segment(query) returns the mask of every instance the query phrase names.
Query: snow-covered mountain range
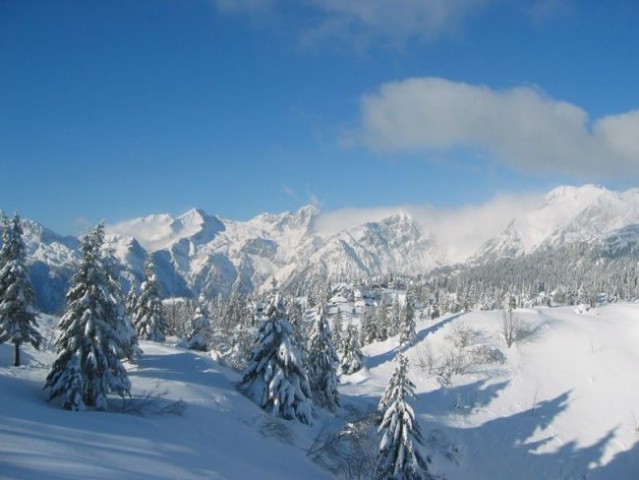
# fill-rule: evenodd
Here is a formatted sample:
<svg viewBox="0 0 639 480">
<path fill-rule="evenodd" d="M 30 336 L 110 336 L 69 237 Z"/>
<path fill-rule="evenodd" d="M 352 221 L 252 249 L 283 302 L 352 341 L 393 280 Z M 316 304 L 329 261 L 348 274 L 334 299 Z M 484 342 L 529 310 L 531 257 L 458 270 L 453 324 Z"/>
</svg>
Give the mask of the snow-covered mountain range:
<svg viewBox="0 0 639 480">
<path fill-rule="evenodd" d="M 619 236 L 619 230 L 626 230 L 626 235 L 637 231 L 628 228 L 639 224 L 639 189 L 633 189 L 622 192 L 615 192 L 596 185 L 587 185 L 580 187 L 559 186 L 546 195 L 543 202 L 536 208 L 512 220 L 506 228 L 479 248 L 472 258 L 473 261 L 484 262 L 506 257 L 511 258 L 535 252 L 539 249 L 557 247 L 578 242 L 594 244 L 603 242 L 608 243 Z"/>
<path fill-rule="evenodd" d="M 176 217 L 166 214 L 144 217 L 108 226 L 108 241 L 122 266 L 124 282 L 140 281 L 147 252 L 153 256 L 163 296 L 227 295 L 235 289 L 246 293 L 270 286 L 275 279 L 281 286 L 295 282 L 304 285 L 332 279 L 352 279 L 389 274 L 417 274 L 460 261 L 446 256 L 446 250 L 426 221 L 404 212 L 397 212 L 377 221 L 359 224 L 337 231 L 324 231 L 317 227 L 321 212 L 313 206 L 306 206 L 297 211 L 278 214 L 265 213 L 245 222 L 225 219 L 194 209 Z M 559 187 L 548 193 L 536 207 L 512 219 L 500 232 L 478 247 L 466 262 L 483 263 L 504 258 L 515 258 L 541 249 L 554 248 L 577 242 L 584 242 L 601 247 L 609 254 L 624 254 L 635 246 L 639 238 L 639 188 L 619 193 L 593 184 L 579 187 Z M 28 245 L 32 273 L 41 308 L 51 311 L 59 305 L 78 254 L 78 239 L 58 235 L 31 220 L 25 223 L 25 239 Z M 459 224 L 460 233 L 467 226 Z"/>
</svg>

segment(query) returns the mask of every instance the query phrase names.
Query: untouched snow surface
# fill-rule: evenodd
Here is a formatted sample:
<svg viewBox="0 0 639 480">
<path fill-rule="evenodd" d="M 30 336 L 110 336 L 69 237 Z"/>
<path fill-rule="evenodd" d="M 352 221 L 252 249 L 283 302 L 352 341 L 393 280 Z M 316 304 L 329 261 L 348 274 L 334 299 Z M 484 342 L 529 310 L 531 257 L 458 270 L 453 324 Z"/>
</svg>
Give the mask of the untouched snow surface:
<svg viewBox="0 0 639 480">
<path fill-rule="evenodd" d="M 547 479 L 560 480 L 632 480 L 639 477 L 639 305 L 606 305 L 579 315 L 570 307 L 519 310 L 517 314 L 528 326 L 529 336 L 507 349 L 500 336 L 501 312 L 478 312 L 418 321 L 418 342 L 406 352 L 410 360 L 410 376 L 416 385 L 415 411 L 426 440 L 425 451 L 432 459 L 431 470 L 451 480 Z M 0 345 L 0 390 L 3 394 L 0 416 L 0 476 L 11 478 L 224 478 L 228 479 L 267 478 L 335 478 L 310 461 L 306 452 L 323 426 L 337 422 L 327 413 L 319 412 L 312 427 L 274 419 L 236 392 L 231 384 L 238 376 L 206 355 L 150 343 L 143 343 L 144 356 L 130 371 L 135 396 L 158 386 L 168 392 L 165 401 L 181 399 L 187 404 L 183 415 L 138 416 L 112 413 L 62 411 L 58 405 L 46 403 L 41 389 L 53 354 L 26 350 L 24 367 L 10 367 L 11 345 Z M 342 376 L 340 389 L 345 409 L 375 407 L 394 368 L 397 338 L 364 347 L 367 368 L 350 376 Z M 471 331 L 463 349 L 466 353 L 479 348 L 495 352 L 493 364 L 473 365 L 445 380 L 438 379 L 427 367 L 428 350 L 439 363 L 454 351 L 454 331 Z"/>
</svg>

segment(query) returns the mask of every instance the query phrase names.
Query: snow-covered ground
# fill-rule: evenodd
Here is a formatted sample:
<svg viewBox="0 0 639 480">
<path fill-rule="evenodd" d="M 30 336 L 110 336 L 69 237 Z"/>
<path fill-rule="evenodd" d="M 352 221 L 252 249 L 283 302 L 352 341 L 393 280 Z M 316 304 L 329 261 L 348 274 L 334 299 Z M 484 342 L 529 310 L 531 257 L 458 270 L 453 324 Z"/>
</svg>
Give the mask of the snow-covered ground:
<svg viewBox="0 0 639 480">
<path fill-rule="evenodd" d="M 417 394 L 413 404 L 426 441 L 424 448 L 432 459 L 431 470 L 451 480 L 548 479 L 627 480 L 639 479 L 639 305 L 606 305 L 579 315 L 570 307 L 522 310 L 517 314 L 526 324 L 530 335 L 508 349 L 500 336 L 502 321 L 501 312 L 478 312 L 418 322 L 418 343 L 407 350 Z M 168 392 L 160 404 L 182 399 L 186 405 L 182 415 L 169 414 L 140 416 L 115 413 L 62 411 L 58 405 L 46 403 L 42 386 L 53 354 L 26 350 L 24 367 L 11 367 L 11 346 L 0 344 L 0 476 L 11 478 L 261 478 L 334 478 L 311 461 L 306 452 L 326 424 L 338 421 L 321 411 L 312 427 L 271 418 L 232 388 L 237 375 L 204 354 L 143 342 L 144 357 L 129 369 L 135 397 L 155 389 Z M 345 410 L 374 408 L 393 370 L 397 338 L 365 346 L 367 368 L 350 376 L 342 376 L 341 390 Z M 452 364 L 462 373 L 450 373 Z M 113 407 L 122 404 L 114 398 Z"/>
</svg>

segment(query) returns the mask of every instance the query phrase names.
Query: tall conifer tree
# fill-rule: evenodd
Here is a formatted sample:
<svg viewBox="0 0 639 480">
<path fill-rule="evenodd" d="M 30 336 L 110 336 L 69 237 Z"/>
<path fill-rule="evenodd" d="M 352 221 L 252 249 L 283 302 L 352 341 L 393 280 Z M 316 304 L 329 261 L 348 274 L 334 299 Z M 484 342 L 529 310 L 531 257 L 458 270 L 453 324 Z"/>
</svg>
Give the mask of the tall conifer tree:
<svg viewBox="0 0 639 480">
<path fill-rule="evenodd" d="M 411 346 L 415 344 L 416 339 L 415 305 L 412 291 L 408 290 L 406 294 L 405 302 L 401 312 L 400 346 Z"/>
<path fill-rule="evenodd" d="M 43 338 L 37 329 L 36 315 L 34 311 L 35 296 L 26 265 L 26 248 L 22 237 L 23 233 L 19 215 L 15 214 L 11 224 L 3 213 L 3 244 L 0 250 L 0 341 L 11 341 L 14 345 L 14 366 L 20 366 L 20 346 L 24 343 L 30 343 L 34 348 L 39 348 Z"/>
<path fill-rule="evenodd" d="M 260 328 L 251 359 L 238 386 L 239 390 L 262 408 L 286 419 L 298 419 L 301 423 L 311 424 L 312 403 L 310 386 L 301 354 L 291 337 L 292 329 L 284 313 L 284 307 L 280 299 L 279 294 L 275 294 L 265 312 L 266 318 Z"/>
<path fill-rule="evenodd" d="M 418 423 L 416 421 L 412 407 L 408 404 L 408 400 L 414 397 L 414 385 L 408 377 L 408 358 L 400 351 L 396 359 L 397 366 L 391 378 L 380 405 L 383 410 L 383 416 L 379 430 L 383 434 L 379 449 L 376 477 L 381 480 L 424 480 L 432 478 L 428 473 L 427 462 L 415 444 L 421 445 L 423 441 Z"/>
<path fill-rule="evenodd" d="M 358 371 L 363 367 L 363 355 L 361 351 L 358 327 L 352 324 L 349 324 L 346 330 L 346 336 L 343 343 L 342 357 L 340 366 L 342 373 L 349 375 Z"/>
<path fill-rule="evenodd" d="M 101 252 L 102 243 L 104 239 L 103 227 L 99 225 L 94 231 L 81 239 L 81 249 L 82 257 L 66 297 L 67 307 L 57 326 L 58 332 L 56 343 L 58 354 L 46 379 L 45 388 L 49 390 L 49 399 L 63 397 L 63 408 L 73 410 L 83 410 L 85 406 L 94 407 L 98 410 L 107 410 L 107 393 L 116 393 L 122 396 L 130 393 L 130 384 L 127 373 L 120 361 L 122 342 L 119 329 L 121 320 L 117 313 L 122 307 L 110 293 L 108 285 L 108 276 Z"/>
<path fill-rule="evenodd" d="M 133 315 L 133 324 L 137 332 L 138 338 L 158 342 L 163 342 L 166 337 L 167 323 L 164 314 L 153 264 L 151 257 L 146 260 L 145 269 L 145 281 L 142 283 Z"/>
<path fill-rule="evenodd" d="M 328 408 L 329 410 L 334 411 L 340 406 L 339 395 L 337 387 L 339 381 L 337 377 L 336 369 L 339 359 L 334 347 L 330 328 L 322 306 L 317 309 L 316 321 L 313 328 L 309 344 L 309 355 L 308 353 L 309 366 L 308 370 L 310 383 L 313 394 L 314 401 L 317 405 Z"/>
</svg>

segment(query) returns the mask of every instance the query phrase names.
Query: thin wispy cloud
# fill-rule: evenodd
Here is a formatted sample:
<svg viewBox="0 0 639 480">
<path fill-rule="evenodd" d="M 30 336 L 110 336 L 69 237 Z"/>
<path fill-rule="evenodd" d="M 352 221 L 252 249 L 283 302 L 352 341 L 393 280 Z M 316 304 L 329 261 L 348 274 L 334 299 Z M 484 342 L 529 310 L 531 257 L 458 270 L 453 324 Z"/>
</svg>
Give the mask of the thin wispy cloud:
<svg viewBox="0 0 639 480">
<path fill-rule="evenodd" d="M 427 154 L 439 154 L 461 148 L 485 153 L 495 162 L 520 171 L 572 175 L 578 178 L 613 178 L 620 175 L 639 173 L 639 109 L 592 120 L 584 109 L 571 103 L 551 98 L 535 87 L 525 86 L 502 90 L 492 89 L 486 86 L 454 82 L 439 78 L 413 78 L 383 85 L 376 91 L 363 97 L 361 101 L 360 122 L 356 136 L 357 140 L 369 148 L 380 152 L 423 152 Z"/>
<path fill-rule="evenodd" d="M 282 188 L 282 192 L 287 196 L 296 201 L 299 201 L 299 197 L 293 188 L 289 187 L 291 186 L 284 185 Z"/>
<path fill-rule="evenodd" d="M 314 193 L 309 187 L 306 188 L 306 193 L 308 198 L 308 202 L 312 205 L 319 208 L 323 205 L 323 203 L 319 197 L 319 196 Z"/>
<path fill-rule="evenodd" d="M 284 194 L 293 200 L 298 203 L 303 201 L 307 204 L 312 205 L 319 208 L 323 205 L 323 203 L 319 196 L 308 186 L 305 187 L 303 194 L 298 194 L 296 190 L 288 185 L 284 185 L 281 190 L 283 194 Z"/>
<path fill-rule="evenodd" d="M 361 47 L 382 41 L 387 45 L 401 44 L 408 40 L 427 41 L 456 32 L 470 16 L 490 5 L 498 2 L 494 0 L 395 0 L 391 2 L 387 0 L 302 0 L 295 2 L 276 0 L 261 1 L 257 0 L 214 0 L 220 11 L 235 14 L 241 13 L 254 17 L 262 15 L 275 16 L 288 23 L 291 29 L 295 31 L 304 44 L 312 44 L 337 41 Z"/>
</svg>

